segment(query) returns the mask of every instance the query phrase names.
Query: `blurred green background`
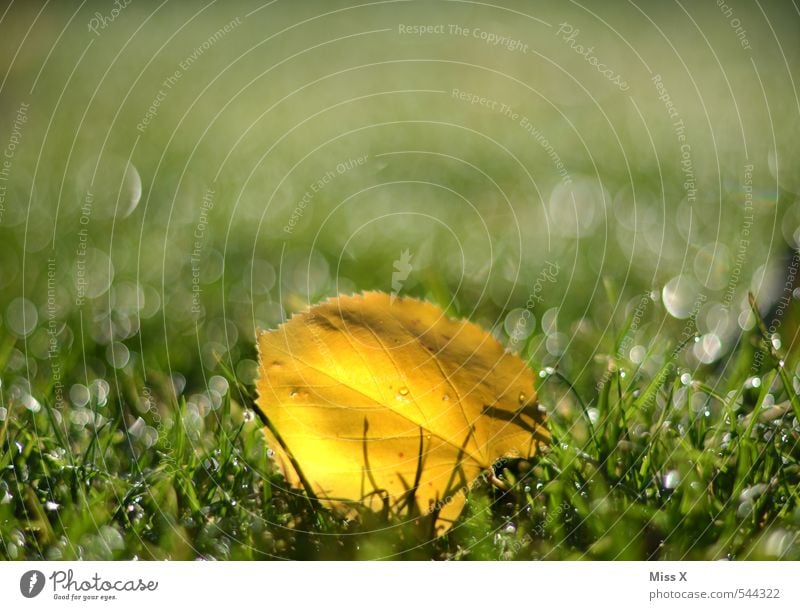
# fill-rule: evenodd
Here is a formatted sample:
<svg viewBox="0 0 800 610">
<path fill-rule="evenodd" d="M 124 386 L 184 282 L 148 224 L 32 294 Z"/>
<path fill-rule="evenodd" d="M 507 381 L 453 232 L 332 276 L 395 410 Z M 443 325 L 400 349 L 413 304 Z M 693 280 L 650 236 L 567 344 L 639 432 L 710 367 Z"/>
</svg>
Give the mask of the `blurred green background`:
<svg viewBox="0 0 800 610">
<path fill-rule="evenodd" d="M 535 367 L 568 370 L 576 387 L 592 398 L 617 360 L 653 377 L 687 329 L 700 338 L 678 356 L 681 370 L 723 376 L 742 333 L 754 330 L 746 293 L 755 292 L 767 321 L 784 320 L 772 339 L 784 349 L 794 344 L 796 299 L 791 252 L 800 245 L 800 103 L 797 90 L 800 16 L 792 3 L 546 2 L 252 2 L 120 2 L 4 3 L 0 25 L 0 147 L 4 148 L 0 218 L 0 351 L 3 399 L 37 413 L 46 402 L 75 443 L 85 448 L 102 422 L 116 420 L 135 454 L 150 451 L 186 399 L 183 422 L 200 448 L 207 422 L 231 394 L 226 369 L 250 389 L 256 376 L 255 329 L 273 328 L 292 313 L 331 295 L 374 289 L 426 298 L 479 323 Z M 619 332 L 628 324 L 630 337 L 619 347 Z"/>
</svg>

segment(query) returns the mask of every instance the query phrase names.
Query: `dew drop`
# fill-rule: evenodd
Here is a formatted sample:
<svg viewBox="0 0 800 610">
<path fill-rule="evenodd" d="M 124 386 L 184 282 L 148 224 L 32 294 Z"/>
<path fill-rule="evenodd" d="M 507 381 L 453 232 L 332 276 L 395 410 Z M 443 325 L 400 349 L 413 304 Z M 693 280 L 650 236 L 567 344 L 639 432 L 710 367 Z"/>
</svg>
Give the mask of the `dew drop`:
<svg viewBox="0 0 800 610">
<path fill-rule="evenodd" d="M 442 398 L 442 400 L 446 402 L 450 400 L 450 398 L 448 394 L 444 394 Z"/>
<path fill-rule="evenodd" d="M 695 295 L 699 294 L 699 289 L 692 279 L 685 275 L 675 276 L 665 284 L 662 290 L 662 300 L 668 313 L 674 317 L 680 319 L 686 319 L 691 316 Z"/>
<path fill-rule="evenodd" d="M 525 399 L 526 397 L 524 393 L 522 392 L 520 392 L 518 398 L 518 400 L 520 404 L 524 404 Z"/>
<path fill-rule="evenodd" d="M 106 352 L 106 356 L 107 360 L 111 366 L 117 369 L 123 369 L 128 364 L 130 357 L 130 352 L 127 346 L 123 343 L 116 341 L 108 345 Z"/>
<path fill-rule="evenodd" d="M 663 476 L 663 487 L 666 489 L 675 489 L 679 485 L 681 478 L 680 473 L 676 470 L 671 470 Z"/>
<path fill-rule="evenodd" d="M 407 387 L 401 387 L 398 391 L 398 392 L 400 396 L 404 396 L 408 395 L 409 391 Z"/>
<path fill-rule="evenodd" d="M 22 404 L 29 410 L 34 413 L 38 413 L 41 409 L 41 405 L 38 400 L 29 394 L 25 394 L 21 400 Z"/>
<path fill-rule="evenodd" d="M 13 333 L 19 337 L 24 337 L 29 335 L 35 330 L 38 319 L 38 313 L 35 305 L 29 300 L 22 298 L 15 298 L 6 309 L 6 320 L 7 326 Z"/>
<path fill-rule="evenodd" d="M 760 387 L 761 383 L 761 379 L 756 376 L 752 376 L 747 379 L 744 384 L 745 388 L 756 388 Z"/>
<path fill-rule="evenodd" d="M 92 213 L 104 219 L 108 219 L 113 217 L 124 218 L 130 215 L 136 208 L 141 198 L 142 192 L 142 185 L 141 178 L 136 168 L 130 161 L 113 154 L 89 157 L 78 170 L 76 185 L 83 196 L 88 190 L 92 198 Z"/>
<path fill-rule="evenodd" d="M 702 363 L 710 364 L 717 360 L 722 353 L 722 344 L 720 339 L 715 333 L 708 333 L 699 338 L 696 337 L 696 343 L 693 349 L 694 356 Z"/>
</svg>

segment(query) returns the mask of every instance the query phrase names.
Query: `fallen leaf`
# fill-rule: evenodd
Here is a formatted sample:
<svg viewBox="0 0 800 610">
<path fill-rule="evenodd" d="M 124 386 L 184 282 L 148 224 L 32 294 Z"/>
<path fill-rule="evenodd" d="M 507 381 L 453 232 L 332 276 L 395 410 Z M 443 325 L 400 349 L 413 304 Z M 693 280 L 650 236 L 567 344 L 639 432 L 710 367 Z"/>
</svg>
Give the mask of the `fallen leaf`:
<svg viewBox="0 0 800 610">
<path fill-rule="evenodd" d="M 269 443 L 288 481 L 299 488 L 304 482 L 319 500 L 334 507 L 360 505 L 406 518 L 432 517 L 439 535 L 448 529 L 460 514 L 469 488 L 501 458 L 530 457 L 550 439 L 537 406 L 533 372 L 516 356 L 507 352 L 496 339 L 471 322 L 450 320 L 438 306 L 410 298 L 393 298 L 381 292 L 333 298 L 294 316 L 276 330 L 259 333 L 258 344 L 260 357 L 257 404 L 276 434 L 266 430 Z"/>
</svg>

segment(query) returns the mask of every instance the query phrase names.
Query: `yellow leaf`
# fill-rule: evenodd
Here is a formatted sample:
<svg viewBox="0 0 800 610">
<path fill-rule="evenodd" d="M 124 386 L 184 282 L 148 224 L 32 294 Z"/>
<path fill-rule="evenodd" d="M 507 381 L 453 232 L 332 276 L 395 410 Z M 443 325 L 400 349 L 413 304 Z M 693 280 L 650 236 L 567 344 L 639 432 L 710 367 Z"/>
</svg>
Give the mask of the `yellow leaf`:
<svg viewBox="0 0 800 610">
<path fill-rule="evenodd" d="M 438 534 L 447 530 L 462 510 L 467 492 L 477 479 L 503 457 L 530 457 L 550 438 L 537 407 L 533 372 L 516 356 L 506 352 L 497 340 L 473 323 L 449 319 L 438 306 L 409 298 L 395 298 L 385 293 L 371 292 L 361 295 L 336 297 L 293 317 L 276 330 L 261 333 L 258 338 L 260 360 L 257 403 L 281 441 L 267 430 L 267 438 L 288 481 L 297 487 L 304 481 L 319 499 L 332 507 L 359 504 L 405 518 L 432 517 Z M 285 448 L 300 468 L 298 474 Z"/>
</svg>

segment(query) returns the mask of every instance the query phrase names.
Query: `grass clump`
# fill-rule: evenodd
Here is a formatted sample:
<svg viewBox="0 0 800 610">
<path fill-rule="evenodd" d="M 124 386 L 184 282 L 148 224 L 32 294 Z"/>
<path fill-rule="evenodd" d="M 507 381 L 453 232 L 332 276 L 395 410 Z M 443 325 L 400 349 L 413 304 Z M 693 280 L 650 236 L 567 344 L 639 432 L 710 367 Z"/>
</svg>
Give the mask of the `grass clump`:
<svg viewBox="0 0 800 610">
<path fill-rule="evenodd" d="M 496 475 L 501 485 L 476 484 L 460 522 L 444 537 L 432 540 L 413 523 L 388 522 L 369 512 L 351 520 L 316 506 L 301 492 L 287 488 L 263 439 L 261 421 L 253 415 L 253 385 L 239 380 L 223 362 L 205 394 L 185 396 L 174 381 L 157 383 L 143 395 L 134 388 L 149 387 L 132 369 L 117 377 L 113 387 L 101 378 L 88 383 L 84 406 L 56 407 L 52 395 L 33 397 L 14 376 L 4 375 L 0 435 L 0 556 L 5 559 L 360 559 L 373 558 L 444 559 L 800 559 L 798 485 L 800 480 L 797 390 L 800 380 L 778 351 L 762 340 L 762 325 L 742 335 L 724 364 L 691 370 L 681 364 L 682 352 L 693 347 L 694 338 L 677 345 L 658 336 L 636 354 L 638 363 L 612 349 L 595 359 L 600 365 L 590 371 L 547 366 L 540 369 L 540 401 L 548 410 L 553 446 L 537 460 L 508 462 Z M 524 347 L 533 367 L 538 336 L 533 335 Z M 630 327 L 624 324 L 609 348 L 619 347 Z"/>
</svg>

